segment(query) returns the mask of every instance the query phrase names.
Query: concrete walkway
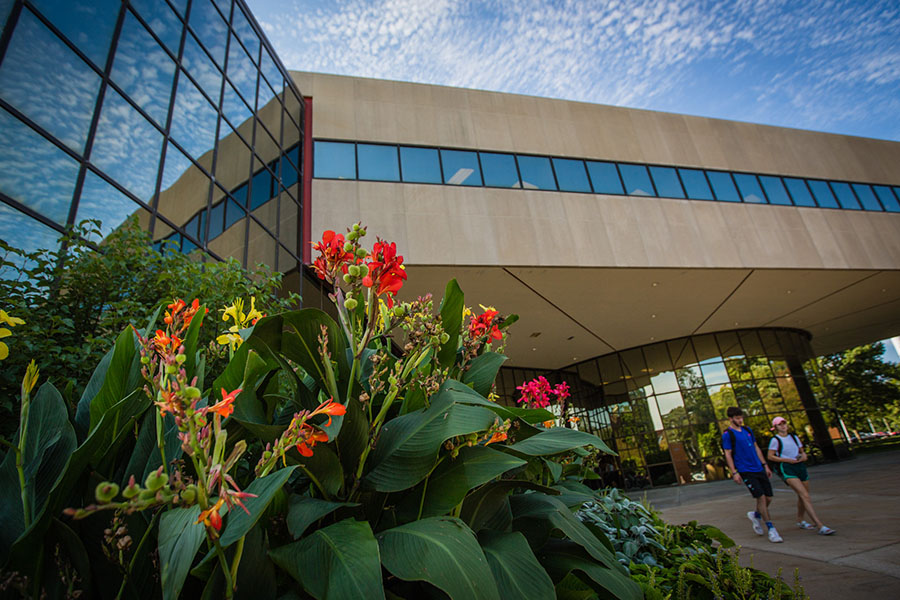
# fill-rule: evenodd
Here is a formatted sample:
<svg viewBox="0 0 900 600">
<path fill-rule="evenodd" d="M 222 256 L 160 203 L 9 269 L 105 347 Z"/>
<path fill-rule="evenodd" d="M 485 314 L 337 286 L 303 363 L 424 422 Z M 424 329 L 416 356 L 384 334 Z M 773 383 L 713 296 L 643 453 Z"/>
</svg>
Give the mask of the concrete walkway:
<svg viewBox="0 0 900 600">
<path fill-rule="evenodd" d="M 780 566 L 786 582 L 793 583 L 795 568 L 799 568 L 802 584 L 812 600 L 900 598 L 900 450 L 866 455 L 839 463 L 816 466 L 809 470 L 813 504 L 820 518 L 838 533 L 829 537 L 796 528 L 796 495 L 779 480 L 773 476 L 774 497 L 770 510 L 772 519 L 785 541 L 779 545 L 753 533 L 745 514 L 755 506 L 747 490 L 729 480 L 704 484 L 648 490 L 645 496 L 669 523 L 685 523 L 692 520 L 717 526 L 742 547 L 741 562 L 775 575 Z"/>
</svg>

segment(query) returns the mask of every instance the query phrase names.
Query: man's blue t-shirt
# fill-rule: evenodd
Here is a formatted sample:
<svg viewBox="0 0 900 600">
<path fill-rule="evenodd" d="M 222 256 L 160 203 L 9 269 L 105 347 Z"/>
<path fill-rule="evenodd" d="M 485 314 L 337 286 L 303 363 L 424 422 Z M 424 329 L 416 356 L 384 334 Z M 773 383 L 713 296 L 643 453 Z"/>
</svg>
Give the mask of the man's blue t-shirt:
<svg viewBox="0 0 900 600">
<path fill-rule="evenodd" d="M 759 472 L 764 470 L 756 451 L 754 437 L 748 428 L 744 427 L 739 431 L 729 427 L 734 436 L 735 444 L 735 448 L 731 448 L 731 437 L 727 429 L 722 436 L 722 447 L 727 450 L 732 450 L 732 456 L 737 472 Z"/>
</svg>

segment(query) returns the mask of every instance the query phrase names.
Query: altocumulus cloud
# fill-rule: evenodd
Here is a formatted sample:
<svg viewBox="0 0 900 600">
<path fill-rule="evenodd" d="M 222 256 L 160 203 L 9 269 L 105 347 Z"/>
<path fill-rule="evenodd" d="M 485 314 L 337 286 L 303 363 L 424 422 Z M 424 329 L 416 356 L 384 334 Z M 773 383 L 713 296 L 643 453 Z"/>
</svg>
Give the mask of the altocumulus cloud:
<svg viewBox="0 0 900 600">
<path fill-rule="evenodd" d="M 247 0 L 286 66 L 291 69 L 459 86 L 705 115 L 887 138 L 900 139 L 896 115 L 900 110 L 900 7 L 895 0 L 846 1 L 748 0 L 721 2 L 678 0 L 543 1 L 357 0 L 277 2 L 273 0 Z"/>
</svg>

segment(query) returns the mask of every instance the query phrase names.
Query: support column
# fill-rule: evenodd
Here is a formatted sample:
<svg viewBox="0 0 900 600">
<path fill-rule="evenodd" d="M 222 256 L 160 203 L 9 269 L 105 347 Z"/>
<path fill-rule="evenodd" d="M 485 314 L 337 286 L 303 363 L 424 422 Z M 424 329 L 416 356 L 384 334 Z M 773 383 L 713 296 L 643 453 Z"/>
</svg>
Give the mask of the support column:
<svg viewBox="0 0 900 600">
<path fill-rule="evenodd" d="M 805 374 L 800 361 L 796 356 L 787 356 L 786 360 L 788 367 L 813 430 L 816 443 L 822 451 L 825 458 L 829 460 L 838 460 L 839 458 L 828 430 L 828 426 Z"/>
</svg>

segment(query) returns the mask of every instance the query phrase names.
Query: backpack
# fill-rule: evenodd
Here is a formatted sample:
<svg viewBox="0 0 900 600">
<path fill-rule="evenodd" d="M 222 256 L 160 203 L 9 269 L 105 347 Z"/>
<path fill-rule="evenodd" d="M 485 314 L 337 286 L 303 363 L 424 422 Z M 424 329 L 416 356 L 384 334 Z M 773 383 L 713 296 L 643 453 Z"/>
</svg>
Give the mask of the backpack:
<svg viewBox="0 0 900 600">
<path fill-rule="evenodd" d="M 781 468 L 782 463 L 768 460 L 768 451 L 767 449 L 765 454 L 767 461 L 770 468 L 773 472 L 781 474 Z M 783 441 L 776 435 L 772 439 L 776 440 L 777 446 L 775 453 L 780 458 L 783 450 Z M 798 447 L 801 447 L 801 443 L 795 434 L 791 431 L 790 436 Z M 765 447 L 768 449 L 768 445 Z"/>
<path fill-rule="evenodd" d="M 725 430 L 728 434 L 730 439 L 732 452 L 734 452 L 734 448 L 736 447 L 736 438 L 733 430 L 730 426 Z M 747 426 L 742 427 L 747 430 L 753 438 L 756 442 L 756 438 L 755 434 L 751 428 Z M 725 449 L 723 444 L 723 454 Z"/>
</svg>

